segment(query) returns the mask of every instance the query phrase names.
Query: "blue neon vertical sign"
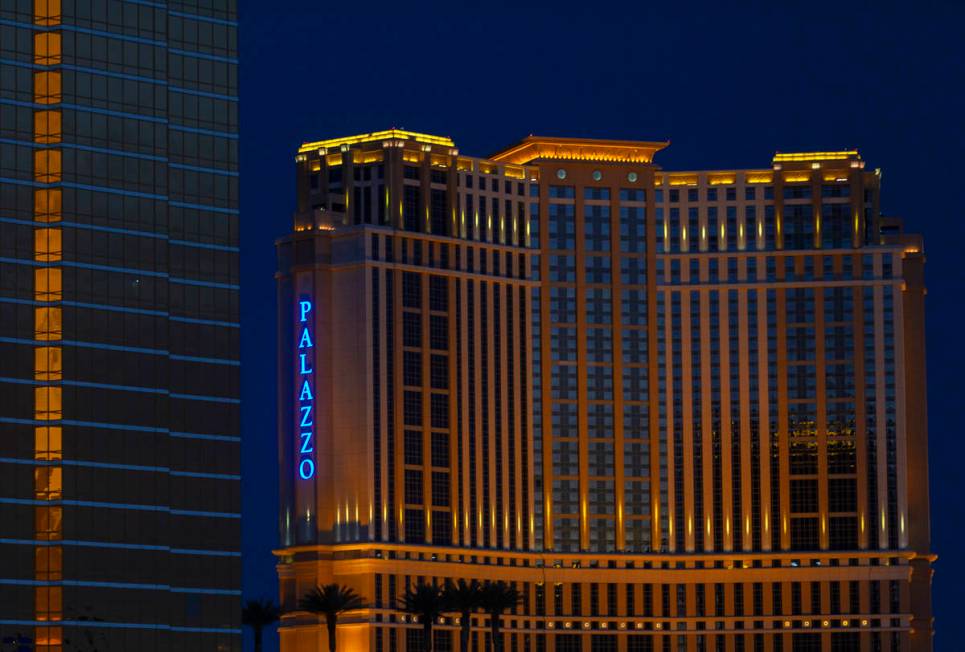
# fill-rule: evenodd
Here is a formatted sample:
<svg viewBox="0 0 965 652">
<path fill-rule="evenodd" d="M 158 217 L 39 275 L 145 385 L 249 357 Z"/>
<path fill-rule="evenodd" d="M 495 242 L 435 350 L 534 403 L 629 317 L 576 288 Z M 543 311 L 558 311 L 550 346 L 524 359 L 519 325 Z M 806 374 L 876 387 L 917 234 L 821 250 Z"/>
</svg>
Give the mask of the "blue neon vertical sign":
<svg viewBox="0 0 965 652">
<path fill-rule="evenodd" d="M 316 470 L 314 458 L 314 369 L 314 342 L 312 337 L 313 305 L 311 300 L 303 299 L 298 302 L 299 321 L 297 330 L 300 334 L 296 351 L 297 384 L 300 388 L 298 394 L 298 455 L 298 472 L 301 479 L 308 480 L 314 476 Z"/>
</svg>

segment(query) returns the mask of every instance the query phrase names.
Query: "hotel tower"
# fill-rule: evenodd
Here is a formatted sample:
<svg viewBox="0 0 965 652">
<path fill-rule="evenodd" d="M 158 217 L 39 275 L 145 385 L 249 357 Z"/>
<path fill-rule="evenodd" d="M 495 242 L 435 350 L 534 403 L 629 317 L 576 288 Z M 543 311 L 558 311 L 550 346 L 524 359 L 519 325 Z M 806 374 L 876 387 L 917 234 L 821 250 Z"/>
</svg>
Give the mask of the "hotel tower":
<svg viewBox="0 0 965 652">
<path fill-rule="evenodd" d="M 241 651 L 240 580 L 237 84 L 235 0 L 0 0 L 0 646 L 34 650 Z"/>
<path fill-rule="evenodd" d="M 410 652 L 421 650 L 421 627 L 400 609 L 399 597 L 410 585 L 460 578 L 514 582 L 524 601 L 504 618 L 506 649 L 512 652 L 924 652 L 932 649 L 931 580 L 925 399 L 923 250 L 921 240 L 879 213 L 880 171 L 868 169 L 857 151 L 779 153 L 760 169 L 668 171 L 653 162 L 667 143 L 530 137 L 485 159 L 463 155 L 449 138 L 391 130 L 304 144 L 296 155 L 297 206 L 292 233 L 278 241 L 280 548 L 276 550 L 282 607 L 281 646 L 285 652 L 317 650 L 326 643 L 324 620 L 298 609 L 298 598 L 317 584 L 336 582 L 353 587 L 367 603 L 339 621 L 339 651 Z M 449 614 L 435 628 L 435 650 L 457 652 L 459 623 Z M 488 643 L 487 617 L 475 614 L 470 648 L 481 652 Z"/>
</svg>

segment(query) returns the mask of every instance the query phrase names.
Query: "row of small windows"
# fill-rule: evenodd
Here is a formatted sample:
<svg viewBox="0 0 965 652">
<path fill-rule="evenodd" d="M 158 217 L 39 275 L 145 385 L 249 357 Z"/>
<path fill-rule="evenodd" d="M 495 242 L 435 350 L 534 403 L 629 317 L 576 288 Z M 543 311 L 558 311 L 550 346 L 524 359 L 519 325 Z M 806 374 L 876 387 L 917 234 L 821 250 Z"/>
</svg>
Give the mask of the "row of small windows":
<svg viewBox="0 0 965 652">
<path fill-rule="evenodd" d="M 526 278 L 527 273 L 526 256 L 521 253 L 488 249 L 483 247 L 456 245 L 445 242 L 427 242 L 420 239 L 413 239 L 374 235 L 372 238 L 371 255 L 373 259 L 388 262 L 398 262 L 432 268 L 457 270 L 513 278 Z M 435 310 L 444 310 L 444 308 L 431 308 Z M 430 281 L 437 284 L 441 281 Z"/>
<path fill-rule="evenodd" d="M 734 187 L 710 188 L 671 189 L 655 188 L 653 198 L 656 203 L 678 203 L 715 202 L 722 201 L 735 203 L 738 199 L 738 189 Z M 745 201 L 774 200 L 774 186 L 748 186 L 743 189 L 742 197 Z M 788 185 L 783 187 L 782 197 L 787 200 L 811 199 L 813 194 L 811 185 Z M 822 184 L 820 194 L 821 198 L 850 198 L 850 186 L 846 184 Z M 574 186 L 553 184 L 549 188 L 548 195 L 550 199 L 563 200 L 575 199 L 576 191 Z M 607 187 L 584 186 L 583 191 L 583 200 L 611 200 L 611 189 Z M 620 201 L 628 201 L 643 202 L 647 201 L 647 189 L 638 189 L 620 188 L 619 193 Z M 866 201 L 871 199 L 866 192 Z"/>
</svg>

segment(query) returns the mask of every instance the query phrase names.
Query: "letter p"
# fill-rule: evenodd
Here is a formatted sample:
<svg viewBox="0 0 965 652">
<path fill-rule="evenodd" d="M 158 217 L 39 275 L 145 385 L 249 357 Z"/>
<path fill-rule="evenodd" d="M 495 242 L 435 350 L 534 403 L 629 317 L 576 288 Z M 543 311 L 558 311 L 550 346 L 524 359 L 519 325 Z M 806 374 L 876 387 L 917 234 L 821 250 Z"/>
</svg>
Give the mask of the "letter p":
<svg viewBox="0 0 965 652">
<path fill-rule="evenodd" d="M 311 310 L 312 306 L 311 302 L 306 300 L 299 301 L 300 311 L 300 322 L 306 322 L 307 315 Z"/>
</svg>

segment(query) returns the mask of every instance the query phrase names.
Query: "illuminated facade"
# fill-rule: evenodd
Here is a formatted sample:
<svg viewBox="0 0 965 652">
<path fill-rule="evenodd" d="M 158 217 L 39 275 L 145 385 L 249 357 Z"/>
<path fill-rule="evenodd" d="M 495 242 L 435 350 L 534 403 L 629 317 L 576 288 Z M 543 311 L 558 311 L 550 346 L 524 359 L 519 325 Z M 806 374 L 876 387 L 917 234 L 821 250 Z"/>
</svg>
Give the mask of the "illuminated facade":
<svg viewBox="0 0 965 652">
<path fill-rule="evenodd" d="M 391 652 L 418 649 L 420 630 L 398 610 L 398 595 L 419 579 L 472 578 L 516 581 L 525 603 L 506 618 L 507 646 L 515 652 L 770 651 L 931 650 L 930 563 L 923 335 L 923 256 L 921 240 L 879 214 L 879 173 L 867 170 L 857 151 L 777 154 L 766 169 L 666 172 L 651 162 L 664 143 L 531 137 L 487 159 L 462 156 L 446 138 L 394 130 L 303 145 L 297 155 L 297 207 L 292 234 L 278 242 L 281 502 L 279 565 L 283 651 L 314 650 L 324 643 L 324 626 L 296 608 L 299 597 L 318 582 L 349 583 L 371 603 L 340 627 L 340 649 Z M 458 648 L 457 623 L 448 617 L 437 628 L 437 650 Z M 486 618 L 474 616 L 473 650 L 485 649 Z"/>
<path fill-rule="evenodd" d="M 32 650 L 240 650 L 240 576 L 237 108 L 234 0 L 147 2 L 44 0 L 1 0 L 0 9 L 0 433 L 0 638 L 20 636 Z"/>
</svg>

